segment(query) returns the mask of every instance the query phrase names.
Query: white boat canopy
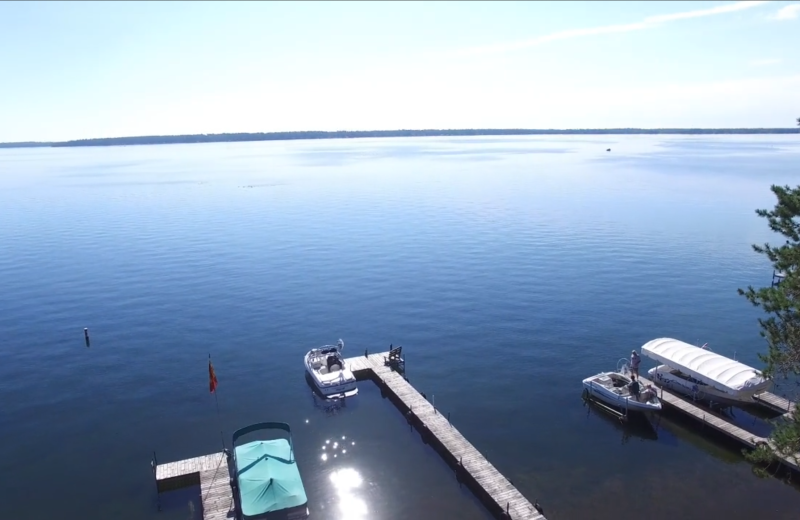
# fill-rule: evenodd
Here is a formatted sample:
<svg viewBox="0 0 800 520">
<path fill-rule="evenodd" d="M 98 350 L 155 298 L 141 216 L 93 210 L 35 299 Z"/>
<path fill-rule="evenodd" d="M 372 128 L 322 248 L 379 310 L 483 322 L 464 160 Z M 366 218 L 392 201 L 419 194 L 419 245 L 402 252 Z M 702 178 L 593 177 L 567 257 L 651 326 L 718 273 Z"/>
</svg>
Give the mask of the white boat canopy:
<svg viewBox="0 0 800 520">
<path fill-rule="evenodd" d="M 658 338 L 650 341 L 641 347 L 642 355 L 646 356 L 693 377 L 721 391 L 735 395 L 743 393 L 752 394 L 771 386 L 771 381 L 765 379 L 761 373 L 753 368 L 726 357 L 681 341 L 670 338 Z"/>
</svg>

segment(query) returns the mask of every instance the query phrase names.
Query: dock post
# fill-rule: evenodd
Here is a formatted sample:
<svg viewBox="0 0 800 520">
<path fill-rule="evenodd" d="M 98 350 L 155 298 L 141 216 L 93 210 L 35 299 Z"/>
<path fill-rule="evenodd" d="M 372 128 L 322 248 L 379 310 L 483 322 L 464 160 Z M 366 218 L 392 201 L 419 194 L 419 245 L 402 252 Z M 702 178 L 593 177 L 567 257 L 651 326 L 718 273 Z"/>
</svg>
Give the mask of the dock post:
<svg viewBox="0 0 800 520">
<path fill-rule="evenodd" d="M 153 458 L 151 462 L 151 466 L 152 468 L 154 481 L 156 485 L 156 491 L 157 511 L 161 511 L 159 487 L 157 477 L 157 464 L 158 466 L 157 460 L 156 453 L 157 452 L 153 451 Z"/>
<path fill-rule="evenodd" d="M 90 345 L 90 341 L 89 332 L 88 328 L 84 328 L 85 343 L 88 348 Z"/>
<path fill-rule="evenodd" d="M 364 356 L 364 357 L 368 357 L 368 349 L 365 349 Z"/>
</svg>

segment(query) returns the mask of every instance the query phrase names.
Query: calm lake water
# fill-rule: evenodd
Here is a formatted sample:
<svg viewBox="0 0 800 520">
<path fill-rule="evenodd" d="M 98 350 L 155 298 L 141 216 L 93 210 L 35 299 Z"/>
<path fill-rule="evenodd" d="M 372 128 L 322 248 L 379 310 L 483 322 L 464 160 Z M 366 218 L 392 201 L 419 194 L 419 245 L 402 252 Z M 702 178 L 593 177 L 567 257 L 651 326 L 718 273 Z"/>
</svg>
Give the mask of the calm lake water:
<svg viewBox="0 0 800 520">
<path fill-rule="evenodd" d="M 314 519 L 483 519 L 488 514 L 369 381 L 343 409 L 327 409 L 313 398 L 304 378 L 301 358 L 308 349 L 343 338 L 351 355 L 404 345 L 410 381 L 450 414 L 455 425 L 531 500 L 538 499 L 551 520 L 610 519 L 628 513 L 653 520 L 682 518 L 797 519 L 800 490 L 775 479 L 757 479 L 736 448 L 713 441 L 690 423 L 664 417 L 655 429 L 622 429 L 615 421 L 582 406 L 581 379 L 608 368 L 650 339 L 670 335 L 758 366 L 758 314 L 735 289 L 771 282 L 771 268 L 749 245 L 776 239 L 753 210 L 774 205 L 770 184 L 797 184 L 800 144 L 797 136 L 578 136 L 556 137 L 375 139 L 121 147 L 0 150 L 0 395 L 0 473 L 0 518 L 201 519 L 196 490 L 164 496 L 159 514 L 149 462 L 154 450 L 163 462 L 217 451 L 235 429 L 260 420 L 290 422 Z M 208 389 L 207 359 L 211 353 L 217 373 L 220 417 Z M 340 442 L 338 457 L 322 460 L 324 441 Z M 91 328 L 91 348 L 84 346 L 83 327 Z"/>
</svg>

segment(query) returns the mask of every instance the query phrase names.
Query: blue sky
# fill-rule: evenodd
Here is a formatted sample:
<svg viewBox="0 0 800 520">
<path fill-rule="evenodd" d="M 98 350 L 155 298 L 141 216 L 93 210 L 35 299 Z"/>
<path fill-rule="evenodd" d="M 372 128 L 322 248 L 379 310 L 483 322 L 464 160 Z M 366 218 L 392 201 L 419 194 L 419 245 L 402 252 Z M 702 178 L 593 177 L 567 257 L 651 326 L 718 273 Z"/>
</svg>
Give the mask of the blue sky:
<svg viewBox="0 0 800 520">
<path fill-rule="evenodd" d="M 792 126 L 800 111 L 800 2 L 341 2 L 172 2 L 0 2 L 0 141 L 51 140 L 134 135 L 307 130 L 433 128 L 785 127 Z"/>
</svg>

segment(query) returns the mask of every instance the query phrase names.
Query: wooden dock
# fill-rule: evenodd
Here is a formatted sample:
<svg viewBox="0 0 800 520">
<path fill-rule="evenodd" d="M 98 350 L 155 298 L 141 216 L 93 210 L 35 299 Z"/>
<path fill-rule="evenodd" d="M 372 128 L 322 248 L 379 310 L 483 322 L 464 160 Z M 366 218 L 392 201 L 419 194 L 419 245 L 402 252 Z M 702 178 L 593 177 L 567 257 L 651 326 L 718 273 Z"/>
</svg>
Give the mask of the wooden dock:
<svg viewBox="0 0 800 520">
<path fill-rule="evenodd" d="M 706 425 L 752 449 L 761 444 L 772 445 L 769 439 L 753 434 L 735 424 L 727 417 L 708 408 L 699 405 L 688 398 L 673 392 L 653 383 L 646 378 L 639 376 L 639 382 L 644 385 L 651 384 L 657 389 L 663 406 L 668 406 L 696 419 Z M 794 404 L 778 396 L 767 392 L 760 394 L 765 401 L 770 399 L 770 406 L 783 406 L 775 409 L 786 412 L 787 409 L 794 410 Z M 800 453 L 793 456 L 781 457 L 781 462 L 795 471 L 800 471 Z"/>
<path fill-rule="evenodd" d="M 764 392 L 755 395 L 754 398 L 759 404 L 783 415 L 793 414 L 796 408 L 795 403 L 784 398 L 768 392 Z"/>
<path fill-rule="evenodd" d="M 387 394 L 408 420 L 421 434 L 424 441 L 436 449 L 454 470 L 459 481 L 466 484 L 496 517 L 518 520 L 545 520 L 536 501 L 534 505 L 520 493 L 511 482 L 496 469 L 434 406 L 399 373 L 386 365 L 387 352 L 348 358 L 346 363 L 359 379 L 372 379 L 381 389 L 382 393 Z"/>
<path fill-rule="evenodd" d="M 381 389 L 382 394 L 390 398 L 406 417 L 410 425 L 416 427 L 424 441 L 436 449 L 453 469 L 459 482 L 466 484 L 497 518 L 519 520 L 546 520 L 537 503 L 532 504 L 451 424 L 448 418 L 443 416 L 398 372 L 386 365 L 385 360 L 389 356 L 387 352 L 346 359 L 347 363 L 359 380 L 373 380 Z M 222 452 L 159 465 L 154 457 L 152 465 L 158 493 L 199 485 L 202 499 L 203 520 L 222 520 L 235 518 L 235 507 L 226 454 Z"/>
<path fill-rule="evenodd" d="M 203 520 L 226 520 L 234 517 L 234 501 L 226 455 L 221 452 L 179 461 L 161 464 L 154 460 L 153 467 L 158 493 L 199 485 L 201 497 Z"/>
</svg>

